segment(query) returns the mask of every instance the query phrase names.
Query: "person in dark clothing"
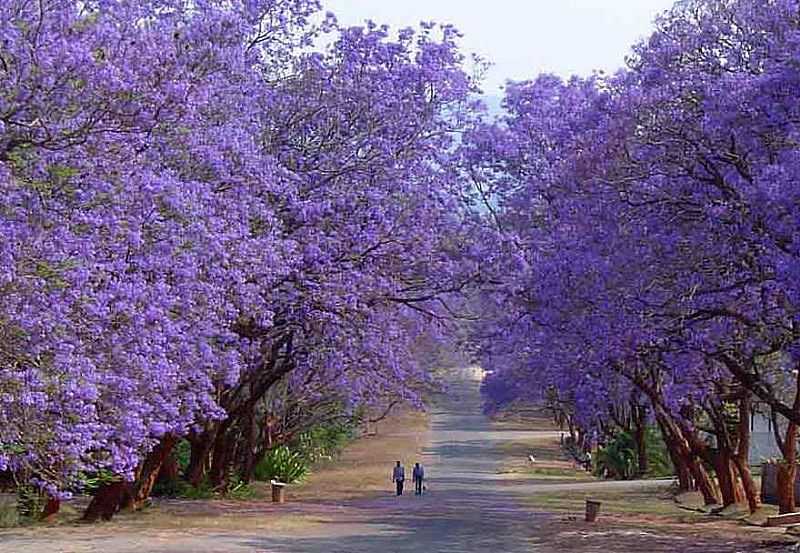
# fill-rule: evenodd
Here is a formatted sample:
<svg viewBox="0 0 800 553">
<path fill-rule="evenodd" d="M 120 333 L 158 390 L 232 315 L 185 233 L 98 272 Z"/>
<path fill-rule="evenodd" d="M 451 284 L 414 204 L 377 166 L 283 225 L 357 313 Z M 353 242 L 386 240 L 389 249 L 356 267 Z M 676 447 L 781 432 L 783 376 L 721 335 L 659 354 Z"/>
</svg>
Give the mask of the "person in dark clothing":
<svg viewBox="0 0 800 553">
<path fill-rule="evenodd" d="M 413 481 L 415 485 L 415 495 L 422 495 L 423 491 L 424 472 L 424 468 L 417 462 L 414 467 L 412 474 Z"/>
<path fill-rule="evenodd" d="M 396 485 L 396 495 L 400 497 L 403 493 L 404 481 L 405 477 L 404 468 L 399 460 L 393 470 L 392 480 Z"/>
</svg>

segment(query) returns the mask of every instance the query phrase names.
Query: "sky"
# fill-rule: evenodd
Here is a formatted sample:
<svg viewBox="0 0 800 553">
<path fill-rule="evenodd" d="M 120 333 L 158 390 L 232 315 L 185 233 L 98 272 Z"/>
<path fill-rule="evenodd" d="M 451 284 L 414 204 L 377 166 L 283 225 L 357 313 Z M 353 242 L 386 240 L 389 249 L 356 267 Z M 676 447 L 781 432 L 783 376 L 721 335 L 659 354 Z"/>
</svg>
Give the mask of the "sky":
<svg viewBox="0 0 800 553">
<path fill-rule="evenodd" d="M 324 8 L 335 13 L 341 23 L 357 25 L 369 19 L 398 28 L 413 26 L 422 21 L 433 21 L 454 24 L 465 36 L 462 43 L 466 52 L 479 54 L 495 64 L 486 76 L 483 89 L 487 95 L 500 95 L 499 89 L 506 80 L 528 80 L 543 72 L 551 72 L 566 77 L 576 74 L 587 75 L 596 69 L 611 72 L 624 65 L 624 60 L 632 45 L 649 34 L 656 16 L 671 6 L 675 0 L 323 0 Z"/>
</svg>

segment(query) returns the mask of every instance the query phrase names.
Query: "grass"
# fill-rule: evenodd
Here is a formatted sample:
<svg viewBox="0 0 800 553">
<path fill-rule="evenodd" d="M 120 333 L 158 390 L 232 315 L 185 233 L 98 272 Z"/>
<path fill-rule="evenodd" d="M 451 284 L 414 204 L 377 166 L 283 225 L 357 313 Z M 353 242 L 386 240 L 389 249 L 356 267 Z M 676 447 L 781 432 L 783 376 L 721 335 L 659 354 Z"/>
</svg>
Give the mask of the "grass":
<svg viewBox="0 0 800 553">
<path fill-rule="evenodd" d="M 505 459 L 497 473 L 512 475 L 517 478 L 522 478 L 534 480 L 555 480 L 580 482 L 595 480 L 592 475 L 583 470 L 577 469 L 574 465 L 561 450 L 559 442 L 551 437 L 539 438 L 523 442 L 519 441 L 510 441 L 502 443 L 497 446 Z M 547 431 L 553 429 L 546 427 L 547 421 L 537 420 L 532 422 L 535 428 Z M 536 461 L 532 464 L 527 457 L 533 453 Z"/>
<path fill-rule="evenodd" d="M 20 523 L 19 517 L 16 506 L 16 500 L 11 496 L 0 496 L 0 528 L 12 528 L 18 526 Z"/>
<path fill-rule="evenodd" d="M 682 522 L 687 522 L 702 519 L 704 515 L 681 509 L 671 498 L 666 496 L 667 488 L 660 490 L 624 490 L 592 491 L 590 494 L 583 490 L 573 491 L 555 491 L 551 493 L 538 492 L 526 498 L 526 503 L 538 509 L 556 512 L 583 513 L 587 499 L 595 500 L 602 503 L 601 512 L 608 514 L 629 515 L 652 515 L 670 518 Z"/>
<path fill-rule="evenodd" d="M 540 466 L 531 465 L 523 467 L 509 467 L 507 466 L 497 471 L 500 474 L 508 474 L 535 479 L 553 479 L 562 481 L 566 480 L 589 481 L 593 480 L 592 476 L 588 473 L 564 467 Z"/>
</svg>

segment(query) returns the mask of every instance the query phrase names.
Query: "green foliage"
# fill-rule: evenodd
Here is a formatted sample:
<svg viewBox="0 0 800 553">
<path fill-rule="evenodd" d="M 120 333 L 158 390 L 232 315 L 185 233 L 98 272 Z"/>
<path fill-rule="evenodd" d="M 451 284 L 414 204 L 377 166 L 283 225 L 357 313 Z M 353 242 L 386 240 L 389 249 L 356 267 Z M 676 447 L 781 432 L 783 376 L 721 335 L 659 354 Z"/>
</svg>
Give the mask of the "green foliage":
<svg viewBox="0 0 800 553">
<path fill-rule="evenodd" d="M 191 445 L 188 440 L 182 439 L 177 442 L 174 448 L 172 454 L 175 458 L 178 468 L 180 474 L 184 474 L 189 465 L 191 453 Z"/>
<path fill-rule="evenodd" d="M 623 480 L 628 480 L 637 477 L 640 473 L 635 439 L 631 433 L 624 431 L 618 431 L 606 445 L 598 449 L 594 465 L 594 472 L 598 476 Z M 659 431 L 652 427 L 647 427 L 645 434 L 645 444 L 648 462 L 648 468 L 646 476 L 655 477 L 673 475 L 673 469 L 664 443 Z"/>
<path fill-rule="evenodd" d="M 37 520 L 42 512 L 47 500 L 47 498 L 39 488 L 31 484 L 18 484 L 17 493 L 16 509 L 19 521 L 24 522 Z"/>
<path fill-rule="evenodd" d="M 81 172 L 76 168 L 59 164 L 51 164 L 47 169 L 50 181 L 55 183 L 56 185 L 61 186 L 67 183 Z"/>
<path fill-rule="evenodd" d="M 233 485 L 231 485 L 225 495 L 227 498 L 237 500 L 250 500 L 258 497 L 257 491 L 254 487 L 239 480 Z"/>
<path fill-rule="evenodd" d="M 232 475 L 228 480 L 225 490 L 214 490 L 208 479 L 204 479 L 198 486 L 194 486 L 180 478 L 169 480 L 159 480 L 154 487 L 151 495 L 155 496 L 168 497 L 192 500 L 204 500 L 222 496 L 233 499 L 252 499 L 256 494 L 255 490 L 245 483 L 237 475 Z"/>
<path fill-rule="evenodd" d="M 175 497 L 194 500 L 205 499 L 212 499 L 215 495 L 214 491 L 209 481 L 205 479 L 196 487 L 183 480 L 179 479 L 175 481 L 176 490 Z"/>
<path fill-rule="evenodd" d="M 180 478 L 170 479 L 165 479 L 160 477 L 157 481 L 152 491 L 152 495 L 156 496 L 171 497 L 187 497 L 187 494 L 192 496 L 197 495 L 205 496 L 211 493 L 207 483 L 196 489 Z M 186 439 L 181 439 L 176 444 L 171 454 L 178 468 L 178 474 L 185 475 L 188 467 L 191 453 L 191 444 Z"/>
<path fill-rule="evenodd" d="M 192 486 L 180 478 L 170 479 L 163 479 L 159 478 L 156 482 L 151 492 L 151 495 L 157 497 L 185 497 L 185 493 L 189 493 L 189 488 L 192 488 Z"/>
<path fill-rule="evenodd" d="M 354 437 L 354 425 L 349 423 L 330 425 L 319 425 L 304 433 L 292 445 L 292 449 L 300 454 L 311 464 L 335 458 Z"/>
<path fill-rule="evenodd" d="M 79 479 L 81 484 L 80 488 L 88 492 L 92 492 L 98 489 L 103 484 L 109 484 L 118 480 L 120 478 L 108 470 L 101 470 L 99 471 L 88 475 L 84 474 L 80 475 Z"/>
<path fill-rule="evenodd" d="M 648 461 L 648 470 L 647 475 L 651 477 L 662 477 L 674 475 L 674 469 L 666 445 L 660 432 L 655 427 L 648 427 L 646 434 L 646 442 Z"/>
<path fill-rule="evenodd" d="M 194 486 L 180 478 L 172 480 L 159 482 L 153 491 L 153 495 L 157 495 L 192 500 L 203 500 L 223 496 L 228 499 L 243 500 L 252 499 L 256 497 L 257 493 L 255 489 L 242 481 L 239 477 L 234 475 L 229 478 L 225 490 L 215 490 L 211 485 L 208 479 L 204 479 L 198 486 Z"/>
<path fill-rule="evenodd" d="M 295 483 L 303 481 L 309 474 L 311 465 L 318 462 L 335 458 L 354 436 L 354 424 L 350 422 L 328 425 L 319 425 L 302 434 L 289 445 L 273 448 L 256 467 L 254 476 L 256 481 L 266 481 L 277 480 L 287 483 Z M 173 480 L 159 480 L 152 491 L 153 495 L 189 499 L 208 499 L 220 495 L 234 499 L 253 499 L 256 495 L 256 490 L 242 481 L 241 476 L 231 471 L 226 480 L 225 490 L 213 489 L 207 480 L 194 487 L 181 478 Z M 190 461 L 191 445 L 187 440 L 179 440 L 172 453 L 178 466 L 180 475 L 185 473 Z"/>
<path fill-rule="evenodd" d="M 612 440 L 598 450 L 595 461 L 594 469 L 596 474 L 600 476 L 622 480 L 632 479 L 636 474 L 638 469 L 636 447 L 633 437 L 627 432 L 621 431 L 614 435 Z"/>
<path fill-rule="evenodd" d="M 256 467 L 255 472 L 255 479 L 261 481 L 267 481 L 276 480 L 288 484 L 302 482 L 308 475 L 310 471 L 309 461 L 300 452 L 292 451 L 286 446 L 280 446 L 272 449 Z"/>
</svg>

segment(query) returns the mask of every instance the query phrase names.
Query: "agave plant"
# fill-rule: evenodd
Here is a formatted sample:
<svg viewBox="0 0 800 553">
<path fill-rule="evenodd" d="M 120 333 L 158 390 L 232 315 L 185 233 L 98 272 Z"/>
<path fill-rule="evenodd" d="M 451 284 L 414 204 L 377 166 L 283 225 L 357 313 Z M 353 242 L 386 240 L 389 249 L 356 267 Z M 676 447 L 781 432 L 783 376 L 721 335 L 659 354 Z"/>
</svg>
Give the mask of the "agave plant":
<svg viewBox="0 0 800 553">
<path fill-rule="evenodd" d="M 626 432 L 619 432 L 607 445 L 599 449 L 595 463 L 595 473 L 599 475 L 622 480 L 627 480 L 633 478 L 637 470 L 637 465 L 635 444 L 631 436 Z"/>
<path fill-rule="evenodd" d="M 273 480 L 288 484 L 291 484 L 303 481 L 309 475 L 310 469 L 307 461 L 300 453 L 291 451 L 287 446 L 280 446 L 272 449 L 257 466 L 255 472 L 256 479 L 262 481 L 271 481 Z"/>
</svg>

